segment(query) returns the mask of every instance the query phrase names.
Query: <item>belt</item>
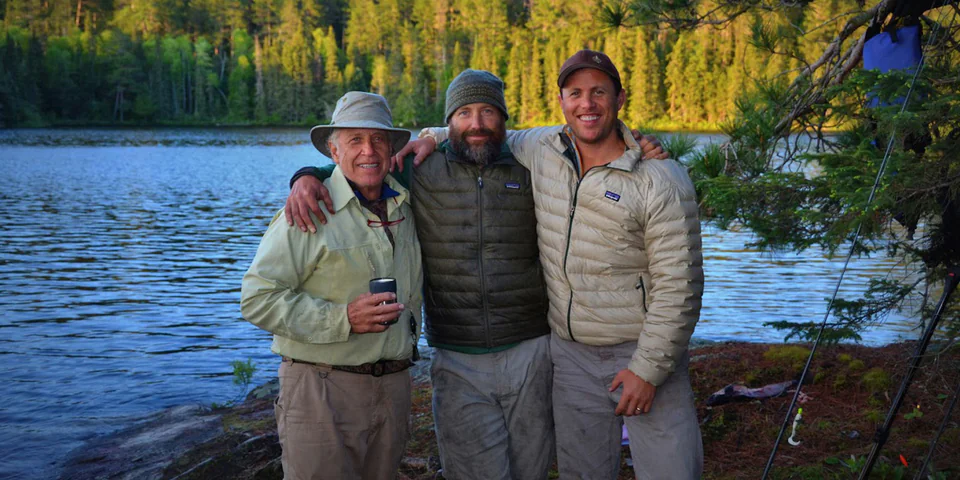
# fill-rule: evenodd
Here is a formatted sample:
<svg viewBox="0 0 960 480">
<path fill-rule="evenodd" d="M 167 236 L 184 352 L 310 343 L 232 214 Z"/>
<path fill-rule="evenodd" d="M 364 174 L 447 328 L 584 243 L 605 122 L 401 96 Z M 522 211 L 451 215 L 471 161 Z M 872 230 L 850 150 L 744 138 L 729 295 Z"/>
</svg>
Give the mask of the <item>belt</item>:
<svg viewBox="0 0 960 480">
<path fill-rule="evenodd" d="M 298 363 L 321 367 L 330 368 L 334 370 L 357 374 L 371 375 L 375 377 L 396 373 L 406 370 L 414 364 L 410 359 L 394 360 L 381 360 L 374 363 L 368 363 L 352 366 L 348 366 L 330 365 L 299 360 L 283 356 L 283 360 L 288 360 L 293 363 Z"/>
</svg>

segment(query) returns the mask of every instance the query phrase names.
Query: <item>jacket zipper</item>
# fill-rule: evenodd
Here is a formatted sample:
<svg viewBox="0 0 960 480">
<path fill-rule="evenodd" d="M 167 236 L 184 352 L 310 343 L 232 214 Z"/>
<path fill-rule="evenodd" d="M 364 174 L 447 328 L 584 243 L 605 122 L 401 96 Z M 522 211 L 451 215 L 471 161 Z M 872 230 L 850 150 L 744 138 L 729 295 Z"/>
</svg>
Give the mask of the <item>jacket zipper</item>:
<svg viewBox="0 0 960 480">
<path fill-rule="evenodd" d="M 574 194 L 572 203 L 569 214 L 568 225 L 568 229 L 563 264 L 563 269 L 569 292 L 569 296 L 567 314 L 567 328 L 571 341 L 576 341 L 572 332 L 571 319 L 573 292 L 567 271 L 567 263 L 572 235 L 572 227 L 577 203 L 579 187 L 582 181 L 578 179 Z"/>
<path fill-rule="evenodd" d="M 572 230 L 573 222 L 578 201 L 579 188 L 589 172 L 597 168 L 606 167 L 605 165 L 592 167 L 585 172 L 582 178 L 578 179 L 575 189 L 569 215 L 567 236 L 563 264 L 563 271 L 567 281 L 567 285 L 570 292 L 567 313 L 567 325 L 568 333 L 572 341 L 576 341 L 572 331 L 571 320 L 573 291 L 567 270 L 567 263 L 572 235 Z"/>
<path fill-rule="evenodd" d="M 644 313 L 647 313 L 647 303 L 645 285 L 642 277 L 640 277 L 639 280 L 638 287 L 641 291 L 642 295 L 642 306 Z"/>
<path fill-rule="evenodd" d="M 484 272 L 484 265 L 483 258 L 484 246 L 483 223 L 483 206 L 482 195 L 483 183 L 481 170 L 478 175 L 477 180 L 478 187 L 477 194 L 478 216 L 479 248 L 478 255 L 480 274 L 483 311 L 485 336 L 485 348 L 491 348 L 490 332 L 487 295 L 487 291 Z"/>
</svg>

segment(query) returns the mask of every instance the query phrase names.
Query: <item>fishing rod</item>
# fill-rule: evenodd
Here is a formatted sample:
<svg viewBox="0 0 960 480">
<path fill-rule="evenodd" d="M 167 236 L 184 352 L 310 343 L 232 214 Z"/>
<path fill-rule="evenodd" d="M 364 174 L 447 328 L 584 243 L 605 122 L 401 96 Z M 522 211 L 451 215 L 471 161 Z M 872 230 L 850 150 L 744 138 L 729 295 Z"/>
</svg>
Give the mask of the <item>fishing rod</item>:
<svg viewBox="0 0 960 480">
<path fill-rule="evenodd" d="M 920 469 L 914 479 L 915 480 L 921 480 L 934 453 L 936 445 L 937 445 L 941 436 L 944 431 L 946 426 L 949 422 L 952 412 L 960 396 L 960 382 L 958 382 L 957 388 L 954 394 L 951 402 L 946 412 L 938 430 L 932 441 L 928 452 Z"/>
<path fill-rule="evenodd" d="M 890 429 L 905 398 L 906 393 L 921 362 L 938 324 L 945 310 L 950 297 L 960 281 L 960 268 L 955 267 L 949 269 L 945 280 L 943 292 L 935 313 L 925 330 L 923 336 L 914 353 L 905 376 L 891 408 L 883 424 L 876 433 L 873 447 L 858 479 L 865 480 L 869 476 L 883 446 L 889 437 Z"/>
<path fill-rule="evenodd" d="M 848 253 L 833 293 L 819 328 L 817 335 L 800 376 L 795 393 L 788 408 L 762 475 L 761 480 L 766 480 L 772 468 L 781 442 L 790 422 L 791 416 L 800 396 L 804 380 L 809 370 L 818 347 L 822 340 L 830 314 L 862 231 L 863 222 L 860 222 L 853 237 Z M 890 137 L 873 186 L 866 202 L 865 209 L 872 204 L 884 173 L 891 154 L 896 136 L 896 124 L 891 129 Z M 905 112 L 911 95 L 924 64 L 926 48 L 921 53 L 917 67 L 900 109 L 901 115 Z M 927 45 L 928 49 L 933 43 L 944 12 L 941 11 L 937 22 L 931 32 Z M 942 0 L 940 7 L 942 8 L 949 0 Z"/>
</svg>

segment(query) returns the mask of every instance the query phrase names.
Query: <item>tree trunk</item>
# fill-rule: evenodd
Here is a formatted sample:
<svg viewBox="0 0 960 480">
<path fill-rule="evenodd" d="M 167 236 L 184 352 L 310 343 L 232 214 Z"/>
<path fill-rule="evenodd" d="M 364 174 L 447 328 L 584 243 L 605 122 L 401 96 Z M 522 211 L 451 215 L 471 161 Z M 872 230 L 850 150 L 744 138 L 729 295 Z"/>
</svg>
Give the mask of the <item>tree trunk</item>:
<svg viewBox="0 0 960 480">
<path fill-rule="evenodd" d="M 124 88 L 120 85 L 116 86 L 115 102 L 114 113 L 113 117 L 116 122 L 119 113 L 119 119 L 121 123 L 124 121 L 123 112 L 123 108 L 124 98 L 123 94 Z"/>
<path fill-rule="evenodd" d="M 80 23 L 82 8 L 82 1 L 84 0 L 77 0 L 77 4 L 75 20 L 75 25 L 78 29 L 80 27 Z"/>
<path fill-rule="evenodd" d="M 175 82 L 171 76 L 170 81 L 171 93 L 171 97 L 173 108 L 174 118 L 179 117 L 180 105 L 177 98 L 177 92 Z"/>
<path fill-rule="evenodd" d="M 254 37 L 254 45 L 255 89 L 254 112 L 254 118 L 260 120 L 265 113 L 265 94 L 263 73 L 262 50 L 259 35 Z"/>
</svg>

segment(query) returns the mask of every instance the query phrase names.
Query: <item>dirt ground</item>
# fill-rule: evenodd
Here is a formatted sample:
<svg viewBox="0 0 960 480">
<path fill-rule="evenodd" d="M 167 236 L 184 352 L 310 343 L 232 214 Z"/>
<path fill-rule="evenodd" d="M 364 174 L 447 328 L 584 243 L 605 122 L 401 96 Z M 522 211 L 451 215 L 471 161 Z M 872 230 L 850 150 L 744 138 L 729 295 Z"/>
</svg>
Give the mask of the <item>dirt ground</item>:
<svg viewBox="0 0 960 480">
<path fill-rule="evenodd" d="M 787 431 L 776 458 L 772 479 L 855 479 L 872 445 L 877 426 L 882 423 L 894 399 L 915 344 L 906 343 L 877 348 L 857 346 L 827 346 L 819 348 L 803 391 L 808 398 L 802 405 L 804 417 L 797 436 L 802 443 L 795 447 L 786 443 Z M 792 395 L 710 407 L 706 406 L 707 397 L 730 384 L 740 383 L 752 388 L 797 379 L 810 350 L 803 346 L 729 343 L 698 348 L 692 352 L 691 375 L 703 436 L 705 455 L 704 479 L 755 479 L 761 476 Z M 164 472 L 164 478 L 221 479 L 282 479 L 271 398 L 250 401 L 224 412 L 224 434 L 184 455 Z M 914 380 L 871 478 L 913 478 L 921 465 L 960 380 L 960 353 L 955 349 L 926 359 Z M 420 480 L 440 478 L 428 381 L 415 384 L 412 438 L 400 472 L 401 479 Z M 936 479 L 960 479 L 960 412 L 954 411 L 931 457 Z M 624 446 L 624 461 L 620 479 L 634 478 L 627 463 L 628 449 Z"/>
<path fill-rule="evenodd" d="M 809 397 L 802 405 L 803 417 L 798 436 L 802 443 L 796 447 L 787 444 L 788 428 L 775 460 L 772 478 L 787 479 L 856 478 L 869 451 L 877 428 L 885 418 L 916 345 L 909 343 L 877 348 L 854 346 L 828 346 L 819 348 L 802 392 Z M 730 343 L 699 348 L 692 354 L 691 375 L 704 442 L 706 479 L 760 479 L 793 394 L 781 397 L 708 407 L 705 399 L 732 382 L 756 387 L 798 378 L 809 352 L 806 347 L 796 346 Z M 924 361 L 895 421 L 878 466 L 874 468 L 872 478 L 912 478 L 922 463 L 960 378 L 960 353 L 948 353 Z M 418 480 L 435 478 L 437 450 L 433 431 L 429 385 L 423 384 L 415 389 L 413 441 L 408 445 L 408 458 L 429 460 L 405 464 L 401 478 Z M 960 412 L 956 410 L 938 444 L 931 462 L 946 480 L 960 477 Z M 624 448 L 620 479 L 633 479 L 632 470 L 627 466 L 628 448 Z"/>
</svg>

